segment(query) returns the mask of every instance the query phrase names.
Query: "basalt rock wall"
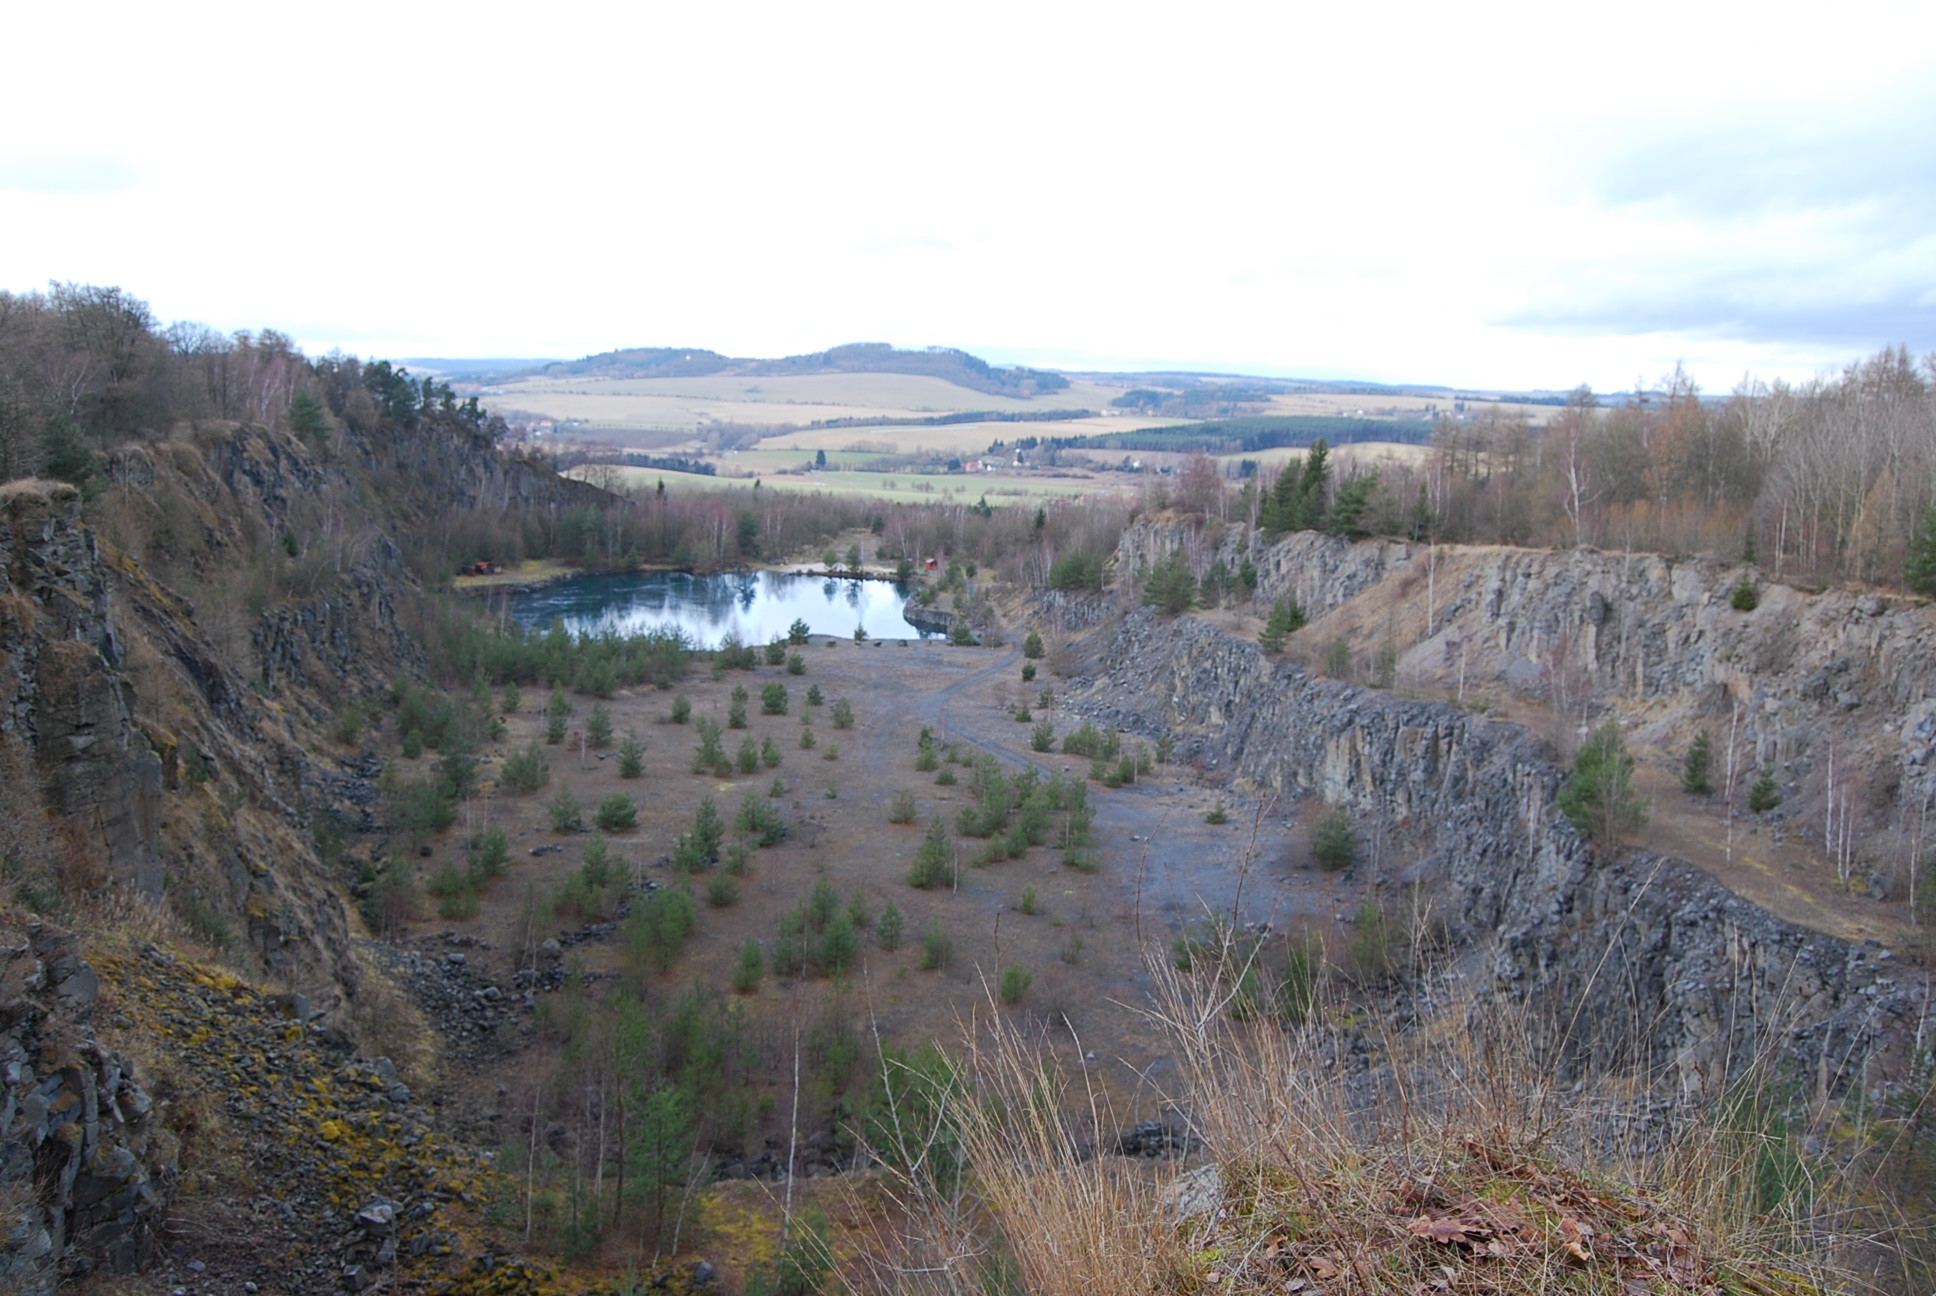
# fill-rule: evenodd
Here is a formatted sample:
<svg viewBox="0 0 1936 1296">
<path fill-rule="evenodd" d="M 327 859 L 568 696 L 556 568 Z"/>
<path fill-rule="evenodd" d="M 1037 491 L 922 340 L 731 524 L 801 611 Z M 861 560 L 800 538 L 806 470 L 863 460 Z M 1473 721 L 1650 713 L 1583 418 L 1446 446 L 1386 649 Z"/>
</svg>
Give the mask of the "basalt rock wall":
<svg viewBox="0 0 1936 1296">
<path fill-rule="evenodd" d="M 1892 862 L 1936 801 L 1936 609 L 1921 601 L 1858 588 L 1805 592 L 1741 565 L 1584 549 L 1554 551 L 1496 546 L 1437 547 L 1296 533 L 1269 544 L 1245 526 L 1209 527 L 1157 519 L 1127 529 L 1115 558 L 1119 587 L 1140 589 L 1139 574 L 1180 550 L 1199 575 L 1220 558 L 1233 573 L 1248 556 L 1258 574 L 1256 609 L 1261 617 L 1277 598 L 1296 598 L 1313 623 L 1300 637 L 1311 644 L 1346 638 L 1361 664 L 1387 651 L 1398 680 L 1428 689 L 1501 688 L 1559 707 L 1593 723 L 1616 715 L 1638 739 L 1675 751 L 1704 727 L 1722 744 L 1733 730 L 1741 769 L 1773 768 L 1787 797 L 1789 818 L 1818 821 L 1832 797 L 1868 833 L 1893 835 L 1869 851 L 1878 863 Z M 1756 592 L 1756 607 L 1741 611 L 1731 596 L 1745 578 Z"/>
<path fill-rule="evenodd" d="M 0 1214 L 0 1290 L 31 1296 L 49 1296 L 62 1279 L 92 1272 L 135 1273 L 153 1250 L 165 1182 L 175 1169 L 175 1153 L 156 1127 L 154 1104 L 125 1058 L 99 1044 L 88 1022 L 101 987 L 98 976 L 79 956 L 78 937 L 35 918 L 16 923 L 0 917 L 0 1198 L 15 1209 Z"/>
<path fill-rule="evenodd" d="M 79 493 L 63 483 L 16 482 L 0 489 L 0 544 L 4 544 L 4 572 L 0 575 L 0 684 L 8 696 L 0 730 L 30 749 L 52 809 L 97 841 L 111 869 L 151 899 L 160 895 L 159 825 L 162 787 L 162 764 L 134 728 L 134 695 L 120 671 L 124 644 L 109 615 L 109 577 L 93 535 L 79 521 Z"/>
<path fill-rule="evenodd" d="M 408 1032 L 409 1022 L 374 1022 L 360 1009 L 374 974 L 356 953 L 343 869 L 319 854 L 315 828 L 333 809 L 370 828 L 375 761 L 333 739 L 330 723 L 347 701 L 373 698 L 426 663 L 406 610 L 422 594 L 398 541 L 446 509 L 518 506 L 558 510 L 607 498 L 533 464 L 505 459 L 473 438 L 403 433 L 378 445 L 344 435 L 326 451 L 270 429 L 217 425 L 180 429 L 172 440 L 125 444 L 105 460 L 106 493 L 86 506 L 70 485 L 19 481 L 0 488 L 0 770 L 15 813 L 44 827 L 54 875 L 11 893 L 23 907 L 77 903 L 84 912 L 164 907 L 158 931 L 179 923 L 241 970 L 274 976 L 301 995 L 309 1028 L 347 1041 L 361 1027 Z M 127 1064 L 95 1039 L 90 1021 L 99 987 L 86 942 L 0 900 L 0 1262 L 0 1291 L 48 1292 L 64 1275 L 137 1268 L 149 1253 L 172 1154 L 149 1128 L 149 1100 Z"/>
<path fill-rule="evenodd" d="M 1192 618 L 1167 621 L 1140 610 L 1097 632 L 1084 651 L 1094 673 L 1070 689 L 1079 710 L 1130 730 L 1173 735 L 1179 759 L 1195 761 L 1268 797 L 1349 806 L 1360 819 L 1381 818 L 1412 850 L 1417 877 L 1437 889 L 1466 980 L 1498 1003 L 1537 1010 L 1544 1029 L 1579 1062 L 1644 1065 L 1672 1084 L 1691 1091 L 1718 1083 L 1751 1058 L 1773 1052 L 1810 1083 L 1832 1088 L 1905 1072 L 1928 987 L 1898 968 L 1888 954 L 1793 927 L 1735 897 L 1691 865 L 1652 856 L 1597 857 L 1553 804 L 1562 776 L 1545 745 L 1522 730 L 1443 703 L 1410 700 L 1317 677 Z"/>
</svg>

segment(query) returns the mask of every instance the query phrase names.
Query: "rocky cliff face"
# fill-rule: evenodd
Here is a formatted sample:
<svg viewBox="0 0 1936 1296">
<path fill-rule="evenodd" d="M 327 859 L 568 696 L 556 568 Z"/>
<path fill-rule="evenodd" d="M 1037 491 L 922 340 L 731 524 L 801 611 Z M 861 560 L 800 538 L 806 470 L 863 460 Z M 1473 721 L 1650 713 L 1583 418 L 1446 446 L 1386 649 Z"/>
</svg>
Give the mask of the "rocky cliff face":
<svg viewBox="0 0 1936 1296">
<path fill-rule="evenodd" d="M 348 1042 L 373 974 L 355 951 L 342 877 L 319 855 L 313 827 L 327 811 L 348 811 L 353 822 L 370 795 L 368 762 L 329 741 L 328 725 L 346 701 L 373 697 L 425 663 L 404 611 L 420 593 L 395 537 L 443 509 L 511 505 L 557 510 L 604 498 L 598 491 L 448 436 L 400 435 L 379 446 L 351 439 L 326 458 L 283 433 L 218 424 L 118 450 L 107 463 L 108 494 L 89 507 L 100 533 L 83 522 L 81 497 L 67 485 L 19 481 L 0 488 L 0 762 L 8 813 L 53 820 L 38 846 L 46 875 L 20 894 L 33 905 L 86 895 L 92 905 L 160 905 L 198 940 L 222 948 L 232 965 L 277 977 L 317 1007 L 302 1014 L 309 1029 Z M 149 1100 L 125 1060 L 99 1043 L 90 1024 L 99 982 L 77 937 L 0 904 L 0 1218 L 21 1221 L 0 1239 L 0 1291 L 48 1292 L 59 1278 L 102 1268 L 129 1272 L 146 1258 L 170 1160 L 168 1135 L 149 1130 Z M 8 881 L 17 881 L 10 825 L 0 824 Z"/>
<path fill-rule="evenodd" d="M 1850 588 L 1807 593 L 1738 566 L 1644 555 L 1483 547 L 1434 549 L 1390 540 L 1359 543 L 1303 532 L 1266 545 L 1242 525 L 1207 532 L 1180 522 L 1141 523 L 1125 533 L 1117 557 L 1119 581 L 1133 588 L 1138 574 L 1180 549 L 1202 570 L 1220 556 L 1233 571 L 1248 554 L 1259 575 L 1258 606 L 1295 597 L 1314 622 L 1300 637 L 1317 644 L 1345 637 L 1362 663 L 1387 649 L 1400 682 L 1448 692 L 1477 685 L 1514 691 L 1570 713 L 1575 727 L 1616 714 L 1638 740 L 1677 750 L 1702 726 L 1722 740 L 1735 728 L 1743 768 L 1774 768 L 1784 788 L 1790 818 L 1819 823 L 1831 801 L 1849 815 L 1880 890 L 1900 886 L 1899 865 L 1936 799 L 1936 611 L 1918 601 Z M 1744 613 L 1729 597 L 1744 576 L 1755 585 L 1760 605 Z"/>
<path fill-rule="evenodd" d="M 10 1231 L 0 1237 L 0 1290 L 31 1296 L 49 1296 L 61 1279 L 94 1272 L 133 1273 L 152 1252 L 163 1183 L 176 1167 L 168 1142 L 156 1128 L 153 1102 L 124 1057 L 100 1045 L 89 1023 L 101 985 L 94 969 L 81 959 L 78 937 L 35 919 L 0 920 L 0 1203 Z"/>
<path fill-rule="evenodd" d="M 31 749 L 53 809 L 94 839 L 114 873 L 151 900 L 161 894 L 159 843 L 162 767 L 134 725 L 134 698 L 120 670 L 124 645 L 109 615 L 109 578 L 92 533 L 81 525 L 79 493 L 64 484 L 16 482 L 0 489 L 0 544 L 4 544 L 4 584 L 0 584 L 0 681 L 10 696 L 0 729 Z"/>
<path fill-rule="evenodd" d="M 1094 673 L 1071 690 L 1081 709 L 1126 728 L 1174 735 L 1179 755 L 1233 776 L 1268 796 L 1318 800 L 1381 819 L 1415 849 L 1415 878 L 1440 887 L 1467 982 L 1506 1002 L 1544 1010 L 1552 1040 L 1577 1058 L 1603 1064 L 1637 1062 L 1686 1091 L 1713 1086 L 1757 1056 L 1777 1052 L 1809 1083 L 1835 1089 L 1880 1074 L 1904 1075 L 1929 993 L 1924 981 L 1901 975 L 1886 951 L 1853 946 L 1788 925 L 1742 901 L 1690 865 L 1655 857 L 1596 858 L 1553 804 L 1562 775 L 1544 744 L 1521 730 L 1442 703 L 1411 701 L 1317 677 L 1298 667 L 1271 662 L 1254 646 L 1189 617 L 1167 622 L 1141 610 L 1105 627 L 1083 648 Z"/>
</svg>

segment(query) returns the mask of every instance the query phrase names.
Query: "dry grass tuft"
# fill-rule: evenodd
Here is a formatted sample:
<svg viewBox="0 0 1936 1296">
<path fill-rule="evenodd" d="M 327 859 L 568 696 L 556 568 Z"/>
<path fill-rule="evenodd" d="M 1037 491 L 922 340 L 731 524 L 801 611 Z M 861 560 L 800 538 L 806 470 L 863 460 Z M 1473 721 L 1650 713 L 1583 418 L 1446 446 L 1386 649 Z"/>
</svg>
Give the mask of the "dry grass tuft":
<svg viewBox="0 0 1936 1296">
<path fill-rule="evenodd" d="M 1744 1293 L 1797 1296 L 1849 1286 L 1829 1257 L 1848 1242 L 1828 1204 L 1842 1199 L 1823 1168 L 1795 1156 L 1777 1201 L 1767 1200 L 1769 1155 L 1789 1156 L 1788 1131 L 1743 1119 L 1740 1103 L 1670 1108 L 1630 1080 L 1563 1085 L 1536 1070 L 1524 1020 L 1474 1028 L 1480 1017 L 1440 1011 L 1404 1033 L 1377 1039 L 1339 1006 L 1304 1025 L 1230 1019 L 1228 977 L 1184 975 L 1155 960 L 1156 1018 L 1170 1035 L 1179 1080 L 1172 1100 L 1202 1144 L 1202 1156 L 1160 1167 L 1103 1153 L 1119 1125 L 1098 1093 L 1058 1073 L 1040 1042 L 998 1019 L 971 1048 L 965 1073 L 974 1092 L 953 1113 L 971 1171 L 943 1230 L 853 1280 L 861 1290 L 984 1291 L 992 1273 L 1037 1296 L 1227 1293 L 1607 1293 Z"/>
</svg>

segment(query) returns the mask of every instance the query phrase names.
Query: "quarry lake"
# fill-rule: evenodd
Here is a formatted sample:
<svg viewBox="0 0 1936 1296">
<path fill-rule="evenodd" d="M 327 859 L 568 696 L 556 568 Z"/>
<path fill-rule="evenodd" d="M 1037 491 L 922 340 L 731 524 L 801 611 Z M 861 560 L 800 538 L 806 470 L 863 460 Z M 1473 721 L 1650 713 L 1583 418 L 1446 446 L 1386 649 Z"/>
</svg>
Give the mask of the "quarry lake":
<svg viewBox="0 0 1936 1296">
<path fill-rule="evenodd" d="M 546 626 L 556 617 L 571 632 L 631 634 L 668 629 L 680 630 L 695 647 L 713 650 L 729 637 L 755 646 L 786 638 L 793 621 L 803 620 L 814 634 L 850 639 L 859 626 L 870 639 L 914 639 L 939 637 L 910 625 L 901 612 L 911 587 L 896 582 L 762 571 L 711 575 L 665 572 L 574 578 L 511 595 L 506 602 L 511 617 L 527 627 Z"/>
</svg>

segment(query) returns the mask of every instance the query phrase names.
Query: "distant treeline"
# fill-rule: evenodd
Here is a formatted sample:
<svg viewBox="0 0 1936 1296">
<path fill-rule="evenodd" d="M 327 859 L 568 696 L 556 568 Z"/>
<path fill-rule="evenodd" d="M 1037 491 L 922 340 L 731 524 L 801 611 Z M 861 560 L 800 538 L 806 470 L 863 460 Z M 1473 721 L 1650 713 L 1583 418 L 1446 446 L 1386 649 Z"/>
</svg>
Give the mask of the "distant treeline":
<svg viewBox="0 0 1936 1296">
<path fill-rule="evenodd" d="M 1273 395 L 1270 390 L 1224 385 L 1203 385 L 1180 391 L 1169 391 L 1146 388 L 1134 389 L 1110 402 L 1112 407 L 1138 410 L 1165 417 L 1204 419 L 1226 418 L 1242 414 L 1246 406 L 1266 405 Z"/>
<path fill-rule="evenodd" d="M 716 465 L 708 461 L 681 456 L 657 456 L 639 453 L 627 453 L 620 456 L 619 462 L 627 466 L 649 469 L 716 476 Z"/>
<path fill-rule="evenodd" d="M 1431 441 L 1434 426 L 1426 420 L 1382 420 L 1314 415 L 1244 417 L 1108 434 L 1084 438 L 1053 438 L 1046 444 L 1057 449 L 1093 450 L 1098 449 L 1157 452 L 1251 453 L 1279 447 L 1306 447 L 1321 438 L 1334 445 L 1362 441 L 1391 441 L 1420 444 Z"/>
<path fill-rule="evenodd" d="M 552 460 L 554 467 L 561 473 L 579 465 L 591 463 L 614 464 L 647 469 L 712 476 L 716 474 L 716 464 L 706 460 L 678 455 L 654 455 L 638 452 L 583 451 L 571 450 L 556 454 Z"/>
<path fill-rule="evenodd" d="M 745 376 L 791 376 L 830 373 L 894 373 L 932 376 L 984 394 L 1026 397 L 1068 387 L 1068 380 L 1060 374 L 1017 367 L 995 367 L 965 351 L 941 347 L 905 351 L 884 343 L 855 343 L 819 352 L 774 359 L 735 358 L 697 348 L 634 348 L 601 353 L 573 361 L 548 364 L 516 376 L 623 378 L 627 379 L 700 376 L 722 374 Z"/>
<path fill-rule="evenodd" d="M 1086 409 L 1047 409 L 1020 411 L 969 411 L 911 419 L 886 416 L 853 417 L 814 421 L 808 425 L 816 429 L 835 429 L 881 427 L 936 427 L 985 422 L 998 423 L 1021 423 L 1071 421 L 1094 417 L 1094 412 Z"/>
</svg>

